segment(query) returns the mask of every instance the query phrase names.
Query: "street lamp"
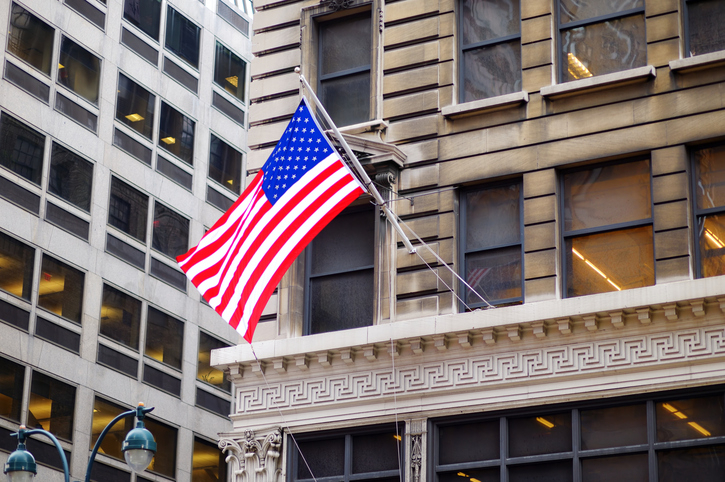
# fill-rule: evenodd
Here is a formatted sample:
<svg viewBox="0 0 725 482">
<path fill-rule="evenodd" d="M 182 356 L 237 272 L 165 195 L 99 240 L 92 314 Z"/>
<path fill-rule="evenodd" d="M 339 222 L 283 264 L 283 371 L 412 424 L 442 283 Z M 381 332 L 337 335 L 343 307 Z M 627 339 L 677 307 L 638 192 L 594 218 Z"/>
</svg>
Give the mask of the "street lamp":
<svg viewBox="0 0 725 482">
<path fill-rule="evenodd" d="M 140 473 L 147 468 L 156 451 L 157 445 L 152 435 L 144 426 L 143 419 L 146 414 L 155 408 L 145 408 L 143 403 L 139 403 L 137 408 L 123 413 L 114 418 L 104 429 L 99 436 L 90 456 L 86 472 L 85 482 L 90 482 L 91 472 L 96 455 L 103 439 L 110 429 L 120 420 L 133 415 L 137 418 L 137 426 L 129 432 L 122 444 L 122 450 L 127 463 L 135 472 Z M 54 435 L 42 429 L 27 430 L 25 426 L 20 426 L 19 431 L 10 435 L 18 437 L 18 447 L 9 457 L 4 467 L 4 474 L 7 474 L 8 482 L 30 482 L 35 476 L 37 472 L 35 460 L 32 454 L 26 450 L 25 443 L 28 436 L 38 434 L 46 436 L 53 442 L 59 453 L 63 467 L 65 482 L 70 482 L 67 460 L 60 444 Z"/>
</svg>

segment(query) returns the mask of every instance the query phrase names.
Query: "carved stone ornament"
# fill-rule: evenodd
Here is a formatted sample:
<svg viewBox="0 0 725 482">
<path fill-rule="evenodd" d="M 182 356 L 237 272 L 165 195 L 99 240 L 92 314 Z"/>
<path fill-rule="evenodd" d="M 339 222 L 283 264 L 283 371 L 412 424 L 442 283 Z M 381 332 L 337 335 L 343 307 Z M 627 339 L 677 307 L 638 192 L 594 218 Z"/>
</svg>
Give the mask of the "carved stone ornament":
<svg viewBox="0 0 725 482">
<path fill-rule="evenodd" d="M 421 467 L 422 461 L 422 435 L 418 434 L 416 435 L 412 435 L 411 440 L 412 447 L 411 452 L 411 473 L 413 482 L 420 482 Z"/>
<path fill-rule="evenodd" d="M 350 8 L 353 4 L 355 0 L 323 0 L 322 5 L 327 6 L 331 10 L 335 12 L 342 9 L 346 9 Z"/>
<path fill-rule="evenodd" d="M 244 439 L 221 438 L 218 444 L 219 449 L 227 453 L 226 461 L 230 466 L 230 470 L 233 475 L 232 482 L 282 482 L 281 458 L 282 430 L 277 429 L 263 437 L 256 437 L 253 430 L 244 430 Z"/>
</svg>

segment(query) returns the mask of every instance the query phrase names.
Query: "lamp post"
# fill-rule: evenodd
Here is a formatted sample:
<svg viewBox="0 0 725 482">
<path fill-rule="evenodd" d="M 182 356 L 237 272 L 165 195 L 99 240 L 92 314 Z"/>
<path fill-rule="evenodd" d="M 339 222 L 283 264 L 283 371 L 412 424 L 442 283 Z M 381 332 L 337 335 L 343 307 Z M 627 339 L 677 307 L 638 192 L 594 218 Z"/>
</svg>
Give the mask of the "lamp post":
<svg viewBox="0 0 725 482">
<path fill-rule="evenodd" d="M 130 416 L 135 416 L 137 420 L 136 427 L 129 432 L 122 444 L 122 450 L 127 463 L 135 472 L 140 473 L 147 468 L 156 451 L 156 443 L 152 435 L 144 426 L 143 419 L 146 414 L 155 408 L 145 408 L 143 403 L 139 403 L 137 408 L 124 412 L 113 419 L 104 429 L 99 436 L 91 453 L 86 471 L 85 482 L 90 482 L 90 478 L 94 460 L 103 439 L 110 429 L 119 421 Z M 20 426 L 19 431 L 10 435 L 18 437 L 18 448 L 9 456 L 2 473 L 7 474 L 8 482 L 29 482 L 34 478 L 37 472 L 35 460 L 32 454 L 26 450 L 25 443 L 28 436 L 38 434 L 46 436 L 53 442 L 59 453 L 63 467 L 65 482 L 70 482 L 70 478 L 67 460 L 60 444 L 54 435 L 42 429 L 27 430 L 25 426 Z"/>
</svg>

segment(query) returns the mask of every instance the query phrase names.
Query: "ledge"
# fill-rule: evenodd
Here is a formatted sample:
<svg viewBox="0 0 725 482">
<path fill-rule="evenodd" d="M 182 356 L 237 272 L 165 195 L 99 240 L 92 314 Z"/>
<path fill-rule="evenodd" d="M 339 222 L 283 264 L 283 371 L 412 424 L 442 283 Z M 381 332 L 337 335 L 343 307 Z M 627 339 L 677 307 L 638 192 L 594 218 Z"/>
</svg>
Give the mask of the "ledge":
<svg viewBox="0 0 725 482">
<path fill-rule="evenodd" d="M 343 134 L 360 134 L 368 132 L 372 132 L 384 130 L 389 126 L 388 122 L 382 119 L 376 119 L 371 121 L 366 122 L 343 127 L 338 127 L 338 130 Z"/>
<path fill-rule="evenodd" d="M 650 65 L 644 67 L 587 78 L 541 88 L 540 92 L 543 97 L 553 99 L 601 90 L 619 87 L 635 83 L 646 81 L 656 77 L 656 70 L 654 66 Z"/>
<path fill-rule="evenodd" d="M 523 103 L 528 103 L 529 99 L 528 92 L 523 91 L 513 93 L 474 101 L 461 104 L 443 107 L 441 112 L 445 117 L 456 118 L 461 118 L 500 110 L 515 107 Z"/>
<path fill-rule="evenodd" d="M 694 56 L 682 59 L 670 61 L 669 66 L 671 71 L 682 74 L 704 69 L 725 65 L 725 50 Z"/>
</svg>

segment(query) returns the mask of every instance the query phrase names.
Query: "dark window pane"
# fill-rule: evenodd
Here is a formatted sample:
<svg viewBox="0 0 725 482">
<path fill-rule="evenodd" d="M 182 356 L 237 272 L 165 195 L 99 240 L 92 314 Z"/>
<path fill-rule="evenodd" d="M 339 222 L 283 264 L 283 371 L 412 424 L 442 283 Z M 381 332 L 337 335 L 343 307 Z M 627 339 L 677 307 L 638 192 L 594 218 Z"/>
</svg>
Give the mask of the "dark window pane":
<svg viewBox="0 0 725 482">
<path fill-rule="evenodd" d="M 192 482 L 215 482 L 219 481 L 223 482 L 227 480 L 227 465 L 225 459 L 225 454 L 221 452 L 215 443 L 208 442 L 197 437 L 194 437 L 192 464 Z"/>
<path fill-rule="evenodd" d="M 97 126 L 97 116 L 79 105 L 75 102 L 57 92 L 55 99 L 56 100 L 55 107 L 57 111 L 61 112 L 77 122 L 81 125 L 89 129 L 95 133 Z"/>
<path fill-rule="evenodd" d="M 605 166 L 589 170 L 568 173 L 564 175 L 564 230 L 569 231 L 591 228 L 643 219 L 651 218 L 650 169 L 649 159 L 632 162 Z"/>
<path fill-rule="evenodd" d="M 509 469 L 509 482 L 568 482 L 573 481 L 573 477 L 572 464 L 571 460 L 560 461 L 540 464 L 531 464 L 512 466 Z"/>
<path fill-rule="evenodd" d="M 3 112 L 0 116 L 0 164 L 39 186 L 43 163 L 45 136 L 17 121 Z"/>
<path fill-rule="evenodd" d="M 38 292 L 38 305 L 54 313 L 77 323 L 81 322 L 84 281 L 84 273 L 44 254 L 42 261 Z"/>
<path fill-rule="evenodd" d="M 123 132 L 119 128 L 114 128 L 114 135 L 113 144 L 139 160 L 150 166 L 152 158 L 152 150 Z"/>
<path fill-rule="evenodd" d="M 644 0 L 600 0 L 592 2 L 583 2 L 575 0 L 561 0 L 560 7 L 560 23 L 566 23 L 578 20 L 582 20 L 619 12 L 623 12 L 631 9 L 640 8 L 644 8 Z"/>
<path fill-rule="evenodd" d="M 144 370 L 143 381 L 160 389 L 168 392 L 177 396 L 180 396 L 181 388 L 181 380 L 165 373 L 146 364 L 144 364 Z"/>
<path fill-rule="evenodd" d="M 646 404 L 642 404 L 580 411 L 581 429 L 581 449 L 586 450 L 641 444 L 647 444 Z"/>
<path fill-rule="evenodd" d="M 722 20 L 725 18 L 725 3 L 720 0 L 705 0 L 707 1 L 687 2 L 687 11 L 689 42 L 689 56 L 704 54 L 725 49 L 725 25 Z"/>
<path fill-rule="evenodd" d="M 500 424 L 498 419 L 490 421 L 466 423 L 464 424 L 438 427 L 438 463 L 442 465 L 499 459 L 500 449 L 499 430 Z"/>
<path fill-rule="evenodd" d="M 148 196 L 113 176 L 111 184 L 111 192 L 109 206 L 109 212 L 108 223 L 113 226 L 122 231 L 145 243 L 146 241 L 146 229 L 148 210 Z"/>
<path fill-rule="evenodd" d="M 46 214 L 45 218 L 50 222 L 85 240 L 88 240 L 89 232 L 89 223 L 86 221 L 48 202 L 46 205 Z"/>
<path fill-rule="evenodd" d="M 58 82 L 92 103 L 96 105 L 98 101 L 99 85 L 101 70 L 101 63 L 100 59 L 84 48 L 69 38 L 63 36 L 61 46 L 58 69 Z"/>
<path fill-rule="evenodd" d="M 171 179 L 190 191 L 192 187 L 192 176 L 193 175 L 178 167 L 169 161 L 160 156 L 157 156 L 156 170 L 160 172 Z"/>
<path fill-rule="evenodd" d="M 654 285 L 654 259 L 652 226 L 643 227 L 597 234 L 570 239 L 566 241 L 567 297 L 629 289 Z"/>
<path fill-rule="evenodd" d="M 186 291 L 186 283 L 187 279 L 184 273 L 179 270 L 178 267 L 172 267 L 152 257 L 150 267 L 150 274 L 162 280 L 183 291 Z"/>
<path fill-rule="evenodd" d="M 230 346 L 229 344 L 206 334 L 200 331 L 199 338 L 198 360 L 197 375 L 197 379 L 201 380 L 229 392 L 231 387 L 231 382 L 225 377 L 223 372 L 210 365 L 210 354 L 211 350 Z"/>
<path fill-rule="evenodd" d="M 152 244 L 153 248 L 169 256 L 174 257 L 185 253 L 188 249 L 189 220 L 168 208 L 159 202 L 155 200 L 154 207 L 153 237 Z"/>
<path fill-rule="evenodd" d="M 50 87 L 14 65 L 10 62 L 6 60 L 5 67 L 5 72 L 4 77 L 11 82 L 25 91 L 47 104 L 49 103 Z"/>
<path fill-rule="evenodd" d="M 588 481 L 615 481 L 638 482 L 648 482 L 649 478 L 648 469 L 648 459 L 647 454 L 638 454 L 634 455 L 625 455 L 610 457 L 582 459 L 582 470 L 583 480 Z"/>
<path fill-rule="evenodd" d="M 492 302 L 522 298 L 522 257 L 520 245 L 515 247 L 490 250 L 466 255 L 466 281 L 476 293 L 466 288 L 466 302 L 475 304 L 483 302 L 478 294 L 484 297 L 487 301 Z"/>
<path fill-rule="evenodd" d="M 181 362 L 183 341 L 184 323 L 181 321 L 149 306 L 148 311 L 145 355 L 176 368 L 181 369 Z"/>
<path fill-rule="evenodd" d="M 213 93 L 212 105 L 218 109 L 221 112 L 226 115 L 234 121 L 244 127 L 244 111 L 239 108 L 235 105 L 216 92 Z"/>
<path fill-rule="evenodd" d="M 164 58 L 163 67 L 164 72 L 190 90 L 196 94 L 198 91 L 198 79 L 192 75 L 165 56 Z"/>
<path fill-rule="evenodd" d="M 4 358 L 0 357 L 0 416 L 10 419 L 20 423 L 20 414 L 22 399 L 25 367 Z"/>
<path fill-rule="evenodd" d="M 657 453 L 659 478 L 659 482 L 671 482 L 694 481 L 702 482 L 719 481 L 723 479 L 723 468 L 725 464 L 725 445 L 696 447 L 678 450 L 661 451 Z"/>
<path fill-rule="evenodd" d="M 112 287 L 104 284 L 102 305 L 101 310 L 100 333 L 116 341 L 134 349 L 138 349 L 139 337 L 139 329 L 141 306 L 142 302 Z"/>
<path fill-rule="evenodd" d="M 124 18 L 144 32 L 155 40 L 159 40 L 160 19 L 161 11 L 161 0 L 124 0 Z"/>
<path fill-rule="evenodd" d="M 122 28 L 121 39 L 121 43 L 126 46 L 139 55 L 156 66 L 158 62 L 158 51 L 125 28 Z"/>
<path fill-rule="evenodd" d="M 135 379 L 137 378 L 138 362 L 134 358 L 127 356 L 103 345 L 98 345 L 98 363 L 102 364 L 119 371 Z"/>
<path fill-rule="evenodd" d="M 90 208 L 91 192 L 93 173 L 93 164 L 53 141 L 48 186 L 49 192 L 57 195 L 63 199 L 88 212 Z"/>
<path fill-rule="evenodd" d="M 51 467 L 61 471 L 63 470 L 61 459 L 57 448 L 46 438 L 42 438 L 28 438 L 26 448 L 35 458 L 37 463 Z M 71 454 L 68 450 L 63 450 L 67 462 L 71 460 Z M 29 425 L 27 429 L 32 429 Z"/>
<path fill-rule="evenodd" d="M 525 456 L 572 451 L 571 430 L 571 412 L 556 414 L 551 414 L 533 417 L 509 419 L 509 456 L 514 457 Z M 570 471 L 572 465 L 567 461 Z"/>
<path fill-rule="evenodd" d="M 145 269 L 145 259 L 146 255 L 145 252 L 140 250 L 117 238 L 107 233 L 107 238 L 106 251 L 128 262 L 142 270 Z"/>
<path fill-rule="evenodd" d="M 373 269 L 368 269 L 341 274 L 318 277 L 310 279 L 310 334 L 322 333 L 373 325 Z"/>
<path fill-rule="evenodd" d="M 237 13 L 230 7 L 225 4 L 222 0 L 218 0 L 217 5 L 217 14 L 222 18 L 229 22 L 236 29 L 246 36 L 249 34 L 249 22 Z"/>
<path fill-rule="evenodd" d="M 335 78 L 321 82 L 320 89 L 320 97 L 330 116 L 337 126 L 345 126 L 370 121 L 370 71 L 362 73 Z"/>
<path fill-rule="evenodd" d="M 370 13 L 364 15 L 348 17 L 339 20 L 320 23 L 319 27 L 320 49 L 320 76 L 360 67 L 369 67 L 371 62 L 371 24 Z"/>
<path fill-rule="evenodd" d="M 24 8 L 13 2 L 10 18 L 10 24 L 8 34 L 7 47 L 8 51 L 14 54 L 29 64 L 47 75 L 50 75 L 53 52 L 54 29 Z"/>
<path fill-rule="evenodd" d="M 210 151 L 209 178 L 210 177 L 235 193 L 239 194 L 241 185 L 242 158 L 242 154 L 231 146 L 212 134 L 211 136 Z"/>
<path fill-rule="evenodd" d="M 647 62 L 644 14 L 632 16 L 570 29 L 561 32 L 560 42 L 562 57 L 566 65 L 562 73 L 562 82 L 611 73 L 644 66 Z"/>
<path fill-rule="evenodd" d="M 76 333 L 40 317 L 36 317 L 35 335 L 50 342 L 58 345 L 78 354 L 80 349 L 80 335 Z"/>
<path fill-rule="evenodd" d="M 520 200 L 521 184 L 517 183 L 511 185 L 478 190 L 465 193 L 466 250 L 470 251 L 521 243 Z"/>
<path fill-rule="evenodd" d="M 145 417 L 144 422 L 146 427 L 152 434 L 157 444 L 157 451 L 148 468 L 148 470 L 173 478 L 175 477 L 177 434 L 177 429 Z"/>
<path fill-rule="evenodd" d="M 221 210 L 226 211 L 233 205 L 234 201 L 223 195 L 216 190 L 207 185 L 207 201 Z"/>
<path fill-rule="evenodd" d="M 150 140 L 152 137 L 152 128 L 154 120 L 154 114 L 155 96 L 138 84 L 119 72 L 118 89 L 116 111 L 116 119 L 122 122 Z"/>
<path fill-rule="evenodd" d="M 474 469 L 457 470 L 451 472 L 439 473 L 437 478 L 438 482 L 469 482 L 473 481 L 486 482 L 500 482 L 500 469 L 497 467 L 494 468 Z"/>
<path fill-rule="evenodd" d="M 94 7 L 86 0 L 64 0 L 64 3 L 72 8 L 82 15 L 101 29 L 104 29 L 105 21 L 105 13 Z M 105 4 L 105 0 L 101 2 Z"/>
<path fill-rule="evenodd" d="M 94 461 L 93 468 L 91 474 L 91 481 L 100 482 L 130 482 L 131 474 L 128 472 Z"/>
<path fill-rule="evenodd" d="M 389 470 L 398 470 L 400 462 L 399 457 L 399 443 L 396 437 L 396 432 L 392 431 L 378 434 L 354 435 L 352 439 L 352 473 L 357 474 Z"/>
<path fill-rule="evenodd" d="M 372 266 L 374 262 L 374 242 L 375 220 L 372 210 L 367 209 L 360 211 L 346 211 L 336 216 L 314 239 L 310 246 L 311 274 L 325 274 Z"/>
<path fill-rule="evenodd" d="M 216 44 L 216 52 L 214 76 L 214 81 L 228 92 L 240 100 L 244 102 L 245 76 L 245 69 L 246 65 L 242 59 L 227 48 L 218 42 Z"/>
<path fill-rule="evenodd" d="M 462 43 L 466 45 L 520 33 L 520 8 L 518 0 L 463 0 L 462 5 Z"/>
<path fill-rule="evenodd" d="M 10 324 L 28 333 L 29 325 L 29 314 L 28 312 L 5 301 L 0 299 L 0 320 Z"/>
<path fill-rule="evenodd" d="M 73 419 L 75 400 L 75 388 L 67 384 L 37 372 L 33 372 L 28 410 L 28 429 L 35 428 L 41 428 L 50 432 L 57 437 L 68 440 L 72 440 L 73 430 Z"/>
<path fill-rule="evenodd" d="M 167 10 L 166 27 L 166 36 L 165 47 L 187 62 L 195 68 L 198 68 L 199 52 L 200 28 L 195 24 L 175 10 L 169 6 Z"/>
<path fill-rule="evenodd" d="M 343 437 L 316 441 L 298 441 L 299 450 L 305 457 L 307 464 L 304 463 L 297 452 L 297 468 L 296 479 L 311 479 L 313 474 L 317 478 L 332 476 L 340 476 L 344 474 L 345 447 L 345 441 Z M 309 464 L 312 473 L 311 475 L 306 465 Z"/>
<path fill-rule="evenodd" d="M 106 401 L 96 396 L 94 400 L 93 410 L 92 429 L 90 445 L 90 450 L 94 447 L 103 429 L 116 417 L 131 408 L 124 408 L 114 403 Z M 100 452 L 108 456 L 116 458 L 120 460 L 124 460 L 124 456 L 122 452 L 122 443 L 129 431 L 135 426 L 133 417 L 126 417 L 114 425 L 106 434 L 101 443 Z M 96 476 L 96 469 L 94 466 L 93 475 Z"/>
<path fill-rule="evenodd" d="M 170 106 L 162 101 L 158 144 L 165 149 L 191 165 L 193 165 L 194 134 L 195 128 L 195 122 Z"/>
<path fill-rule="evenodd" d="M 725 401 L 722 394 L 718 396 L 704 397 L 660 402 L 656 404 L 657 432 L 657 442 L 664 442 L 721 436 L 725 436 Z"/>
<path fill-rule="evenodd" d="M 209 393 L 197 387 L 196 392 L 196 405 L 204 408 L 224 417 L 228 417 L 232 410 L 230 400 L 219 397 Z"/>
<path fill-rule="evenodd" d="M 522 91 L 521 66 L 521 52 L 520 39 L 514 41 L 468 50 L 463 53 L 464 73 L 463 85 L 464 93 L 462 101 L 466 102 Z"/>
<path fill-rule="evenodd" d="M 4 290 L 16 296 L 20 297 L 29 301 L 31 292 L 34 263 L 34 249 L 17 240 L 0 232 L 0 270 L 2 270 L 2 276 L 0 276 L 0 289 Z"/>
<path fill-rule="evenodd" d="M 701 276 L 706 277 L 717 276 L 725 274 L 725 216 L 721 215 L 711 215 L 707 216 L 698 217 L 698 223 L 697 230 L 699 241 L 701 272 Z"/>
<path fill-rule="evenodd" d="M 17 184 L 1 176 L 0 177 L 0 196 L 17 205 L 31 212 L 36 215 L 39 215 L 40 207 L 40 196 L 29 191 L 21 187 Z"/>
</svg>

